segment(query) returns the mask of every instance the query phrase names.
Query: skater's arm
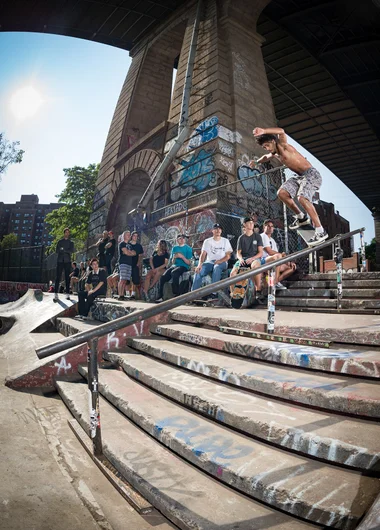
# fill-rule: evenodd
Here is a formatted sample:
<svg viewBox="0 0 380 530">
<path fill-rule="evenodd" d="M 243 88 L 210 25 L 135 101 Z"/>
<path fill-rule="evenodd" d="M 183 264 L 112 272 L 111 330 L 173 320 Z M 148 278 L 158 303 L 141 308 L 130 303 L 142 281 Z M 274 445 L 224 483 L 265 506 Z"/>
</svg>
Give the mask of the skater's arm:
<svg viewBox="0 0 380 530">
<path fill-rule="evenodd" d="M 264 134 L 271 134 L 278 135 L 278 139 L 280 144 L 282 145 L 286 145 L 287 143 L 287 138 L 284 129 L 275 127 L 273 128 L 256 128 L 252 131 L 255 137 L 260 136 Z"/>
<path fill-rule="evenodd" d="M 252 160 L 249 162 L 249 166 L 252 170 L 257 165 L 268 161 L 273 157 L 272 153 L 267 153 L 269 154 L 266 154 L 256 160 Z"/>
</svg>

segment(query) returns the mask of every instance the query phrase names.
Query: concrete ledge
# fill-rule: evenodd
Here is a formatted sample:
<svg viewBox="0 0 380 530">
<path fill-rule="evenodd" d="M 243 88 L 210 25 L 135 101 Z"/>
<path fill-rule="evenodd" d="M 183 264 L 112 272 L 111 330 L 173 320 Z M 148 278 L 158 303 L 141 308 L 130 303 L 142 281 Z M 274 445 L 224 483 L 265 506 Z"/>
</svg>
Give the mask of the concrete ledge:
<svg viewBox="0 0 380 530">
<path fill-rule="evenodd" d="M 349 344 L 362 344 L 374 346 L 380 346 L 380 316 L 359 315 L 319 314 L 299 313 L 278 311 L 275 318 L 275 331 L 277 335 L 281 334 Z M 242 309 L 237 311 L 223 309 L 182 306 L 168 312 L 174 321 L 178 321 L 218 328 L 221 326 L 260 331 L 266 331 L 267 321 L 267 309 Z"/>
</svg>

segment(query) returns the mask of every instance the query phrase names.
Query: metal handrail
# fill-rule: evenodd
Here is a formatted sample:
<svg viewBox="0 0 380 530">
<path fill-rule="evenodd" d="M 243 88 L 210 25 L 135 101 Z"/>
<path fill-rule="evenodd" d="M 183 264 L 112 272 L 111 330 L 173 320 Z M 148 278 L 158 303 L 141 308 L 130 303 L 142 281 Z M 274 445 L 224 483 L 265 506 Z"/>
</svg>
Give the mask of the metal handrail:
<svg viewBox="0 0 380 530">
<path fill-rule="evenodd" d="M 131 325 L 172 309 L 189 302 L 203 297 L 241 281 L 252 278 L 259 274 L 270 270 L 278 266 L 308 255 L 315 251 L 329 246 L 340 241 L 351 237 L 364 231 L 366 228 L 361 228 L 342 235 L 337 235 L 331 239 L 312 247 L 307 248 L 289 255 L 278 260 L 238 275 L 221 280 L 153 306 L 146 309 L 136 311 L 130 314 L 100 325 L 93 329 L 76 334 L 72 336 L 43 347 L 37 349 L 36 352 L 39 359 L 45 358 L 62 351 L 84 343 L 95 338 L 100 337 L 124 327 Z"/>
</svg>

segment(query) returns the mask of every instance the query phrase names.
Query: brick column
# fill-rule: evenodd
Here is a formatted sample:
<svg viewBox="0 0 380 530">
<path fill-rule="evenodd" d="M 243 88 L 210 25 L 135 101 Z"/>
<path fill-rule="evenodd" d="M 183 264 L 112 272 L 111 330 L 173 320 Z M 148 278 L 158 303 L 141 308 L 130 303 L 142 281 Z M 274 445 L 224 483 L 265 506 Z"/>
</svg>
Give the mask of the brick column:
<svg viewBox="0 0 380 530">
<path fill-rule="evenodd" d="M 376 269 L 380 271 L 380 207 L 378 207 L 373 209 L 373 213 L 375 229 L 376 253 Z"/>
</svg>

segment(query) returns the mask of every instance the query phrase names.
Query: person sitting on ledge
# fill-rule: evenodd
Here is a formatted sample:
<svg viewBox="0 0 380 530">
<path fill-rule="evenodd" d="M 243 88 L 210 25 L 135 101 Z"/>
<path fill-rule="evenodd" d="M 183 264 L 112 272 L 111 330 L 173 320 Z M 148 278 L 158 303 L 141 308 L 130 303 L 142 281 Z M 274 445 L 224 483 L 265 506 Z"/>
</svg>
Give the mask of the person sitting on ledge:
<svg viewBox="0 0 380 530">
<path fill-rule="evenodd" d="M 272 237 L 274 229 L 274 225 L 272 219 L 266 219 L 263 224 L 263 232 L 261 236 L 263 243 L 263 255 L 266 259 L 271 256 L 279 259 L 286 256 L 286 253 L 279 253 L 278 248 L 276 241 Z M 282 290 L 287 288 L 280 282 L 292 275 L 296 270 L 296 265 L 294 262 L 290 262 L 276 267 L 276 289 Z"/>
<path fill-rule="evenodd" d="M 158 240 L 158 242 L 153 254 L 150 259 L 150 265 L 151 269 L 147 273 L 145 278 L 143 294 L 146 300 L 150 299 L 148 296 L 148 291 L 157 283 L 166 269 L 168 264 L 169 259 L 169 255 L 167 247 L 167 243 L 164 239 Z"/>
<path fill-rule="evenodd" d="M 179 295 L 179 279 L 182 274 L 190 269 L 192 254 L 192 248 L 185 243 L 185 235 L 180 233 L 177 237 L 177 245 L 173 246 L 171 253 L 170 259 L 173 265 L 167 269 L 160 279 L 159 290 L 159 294 L 157 302 L 161 302 L 163 299 L 163 290 L 164 284 L 168 282 L 172 279 L 172 289 L 174 297 Z"/>
<path fill-rule="evenodd" d="M 237 255 L 238 259 L 231 272 L 231 277 L 236 276 L 239 272 L 241 268 L 248 268 L 255 269 L 265 264 L 275 261 L 281 257 L 279 253 L 273 256 L 264 257 L 263 252 L 263 242 L 260 234 L 254 232 L 254 222 L 251 217 L 245 217 L 243 221 L 243 233 L 239 238 L 237 244 Z M 255 285 L 256 294 L 255 295 L 257 303 L 261 304 L 263 303 L 261 291 L 262 279 L 262 273 L 254 276 L 253 281 Z M 233 285 L 230 288 L 231 294 L 233 291 Z"/>
<path fill-rule="evenodd" d="M 229 259 L 233 250 L 229 240 L 221 236 L 222 232 L 221 224 L 215 223 L 212 229 L 213 236 L 204 240 L 202 247 L 198 266 L 195 269 L 195 273 L 193 282 L 192 291 L 200 288 L 202 284 L 202 278 L 212 272 L 212 283 L 218 282 L 221 279 L 223 271 L 227 269 Z M 211 298 L 216 298 L 218 297 L 217 293 L 212 293 Z"/>
<path fill-rule="evenodd" d="M 99 269 L 99 261 L 97 258 L 93 258 L 90 263 L 92 269 L 86 281 L 86 287 L 91 287 L 89 289 L 78 292 L 78 315 L 74 318 L 81 320 L 86 320 L 90 309 L 96 297 L 102 295 L 106 295 L 107 283 L 107 277 L 105 269 Z"/>
</svg>

